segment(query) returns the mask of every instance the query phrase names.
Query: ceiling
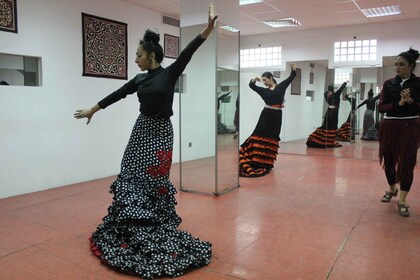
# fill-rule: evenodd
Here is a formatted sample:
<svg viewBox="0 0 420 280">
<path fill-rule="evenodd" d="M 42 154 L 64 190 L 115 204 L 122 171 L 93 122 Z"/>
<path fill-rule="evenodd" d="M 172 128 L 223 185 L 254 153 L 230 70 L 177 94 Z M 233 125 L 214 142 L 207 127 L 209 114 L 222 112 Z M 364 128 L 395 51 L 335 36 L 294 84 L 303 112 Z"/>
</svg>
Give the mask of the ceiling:
<svg viewBox="0 0 420 280">
<path fill-rule="evenodd" d="M 395 21 L 420 18 L 420 0 L 266 0 L 262 3 L 240 6 L 240 24 L 241 36 L 264 34 L 276 32 L 287 32 L 291 31 L 344 26 L 382 22 Z M 143 7 L 158 11 L 166 15 L 179 18 L 180 12 L 180 0 L 121 0 Z M 394 6 L 399 5 L 402 13 L 398 15 L 372 18 L 367 18 L 359 9 L 363 9 L 388 6 Z M 262 23 L 262 21 L 285 18 L 293 18 L 299 21 L 303 25 L 294 27 L 274 28 L 268 26 Z"/>
</svg>

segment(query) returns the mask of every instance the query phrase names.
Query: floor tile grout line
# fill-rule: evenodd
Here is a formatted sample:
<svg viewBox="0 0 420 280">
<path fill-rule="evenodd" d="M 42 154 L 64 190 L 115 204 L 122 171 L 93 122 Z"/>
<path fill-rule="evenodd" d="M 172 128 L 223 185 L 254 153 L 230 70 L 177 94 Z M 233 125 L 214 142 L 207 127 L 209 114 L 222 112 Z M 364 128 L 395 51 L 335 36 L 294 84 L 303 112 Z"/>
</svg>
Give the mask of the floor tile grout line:
<svg viewBox="0 0 420 280">
<path fill-rule="evenodd" d="M 11 256 L 15 254 L 26 250 L 34 247 L 38 249 L 40 248 L 36 247 L 38 245 L 42 243 L 41 241 L 40 243 L 29 245 L 29 246 L 13 252 L 7 254 L 3 256 L 0 256 L 0 260 L 1 259 Z M 19 240 L 18 238 L 17 240 Z"/>
<path fill-rule="evenodd" d="M 334 261 L 329 270 L 325 279 L 326 280 L 327 280 L 330 278 L 331 274 L 334 269 L 335 265 L 337 262 L 343 250 L 355 228 L 357 227 L 361 220 L 366 214 L 370 207 L 370 205 L 369 205 L 361 216 L 356 223 L 351 229 L 347 235 L 345 239 L 340 246 L 335 256 Z"/>
</svg>

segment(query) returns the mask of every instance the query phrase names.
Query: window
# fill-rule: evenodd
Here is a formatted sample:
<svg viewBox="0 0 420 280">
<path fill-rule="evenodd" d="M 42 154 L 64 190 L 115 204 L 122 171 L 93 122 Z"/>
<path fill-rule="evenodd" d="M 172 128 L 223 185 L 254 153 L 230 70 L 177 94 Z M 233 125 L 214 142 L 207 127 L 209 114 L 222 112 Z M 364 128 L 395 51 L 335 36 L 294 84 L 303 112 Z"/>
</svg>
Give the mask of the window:
<svg viewBox="0 0 420 280">
<path fill-rule="evenodd" d="M 306 101 L 314 101 L 314 98 L 315 92 L 310 90 L 307 90 L 306 93 Z"/>
<path fill-rule="evenodd" d="M 378 43 L 379 43 L 377 38 L 365 38 L 367 39 L 337 40 L 333 43 L 333 56 L 332 58 L 334 66 L 349 65 L 357 66 L 370 65 L 380 65 L 381 61 L 379 60 L 378 49 Z"/>
<path fill-rule="evenodd" d="M 240 49 L 240 64 L 241 68 L 252 68 L 272 66 L 282 66 L 281 58 L 281 54 L 282 48 L 279 46 L 274 46 L 272 47 Z"/>
<path fill-rule="evenodd" d="M 350 72 L 346 73 L 337 73 L 336 71 L 335 75 L 334 84 L 339 85 L 343 84 L 344 82 L 351 81 L 351 74 Z"/>
<path fill-rule="evenodd" d="M 41 66 L 41 58 L 37 57 L 21 56 L 22 55 L 0 54 L 0 81 L 2 85 L 29 86 L 40 86 L 41 82 L 40 72 Z"/>
</svg>

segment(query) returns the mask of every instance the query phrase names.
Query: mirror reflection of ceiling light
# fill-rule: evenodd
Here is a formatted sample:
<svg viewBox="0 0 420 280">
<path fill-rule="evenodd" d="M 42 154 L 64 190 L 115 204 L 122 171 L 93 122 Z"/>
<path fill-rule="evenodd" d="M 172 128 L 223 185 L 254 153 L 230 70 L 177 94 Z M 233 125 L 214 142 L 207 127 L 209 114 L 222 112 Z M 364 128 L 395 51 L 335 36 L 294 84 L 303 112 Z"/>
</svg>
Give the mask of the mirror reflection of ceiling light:
<svg viewBox="0 0 420 280">
<path fill-rule="evenodd" d="M 243 5 L 254 4 L 264 2 L 263 0 L 240 0 L 239 3 L 239 5 Z"/>
<path fill-rule="evenodd" d="M 392 6 L 380 7 L 375 8 L 363 9 L 361 10 L 364 15 L 369 18 L 370 17 L 374 17 L 389 16 L 394 15 L 401 14 L 401 11 L 399 6 L 397 4 L 396 6 Z"/>
<path fill-rule="evenodd" d="M 238 30 L 237 28 L 226 25 L 222 26 L 219 27 L 221 28 L 228 31 L 233 32 L 239 32 L 239 28 Z"/>
<path fill-rule="evenodd" d="M 286 27 L 293 26 L 300 26 L 302 25 L 300 22 L 293 18 L 287 18 L 283 19 L 271 20 L 264 21 L 262 22 L 274 28 Z"/>
</svg>

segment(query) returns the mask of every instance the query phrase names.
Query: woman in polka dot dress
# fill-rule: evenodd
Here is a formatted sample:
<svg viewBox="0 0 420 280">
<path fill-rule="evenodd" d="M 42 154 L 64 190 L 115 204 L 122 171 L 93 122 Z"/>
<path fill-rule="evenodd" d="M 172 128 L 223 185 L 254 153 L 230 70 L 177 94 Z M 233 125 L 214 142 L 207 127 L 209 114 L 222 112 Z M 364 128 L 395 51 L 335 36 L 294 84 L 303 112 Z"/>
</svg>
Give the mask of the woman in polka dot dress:
<svg viewBox="0 0 420 280">
<path fill-rule="evenodd" d="M 105 264 L 121 272 L 137 275 L 146 279 L 166 276 L 173 277 L 180 276 L 190 269 L 207 265 L 211 257 L 211 243 L 200 240 L 183 231 L 177 230 L 181 220 L 175 210 L 176 201 L 174 195 L 176 191 L 169 179 L 172 156 L 173 138 L 173 130 L 170 118 L 173 114 L 172 107 L 175 83 L 186 67 L 192 56 L 213 30 L 216 18 L 212 4 L 209 5 L 209 24 L 180 54 L 177 60 L 167 68 L 163 68 L 160 64 L 163 59 L 163 51 L 159 43 L 159 35 L 152 31 L 147 30 L 136 54 L 136 62 L 142 71 L 147 70 L 147 74 L 139 74 L 119 89 L 106 97 L 91 109 L 75 111 L 75 119 L 86 118 L 88 124 L 94 113 L 136 92 L 140 103 L 140 113 L 123 156 L 120 173 L 112 185 L 110 191 L 113 195 L 113 201 L 108 210 L 108 214 L 90 238 L 91 250 Z"/>
</svg>

